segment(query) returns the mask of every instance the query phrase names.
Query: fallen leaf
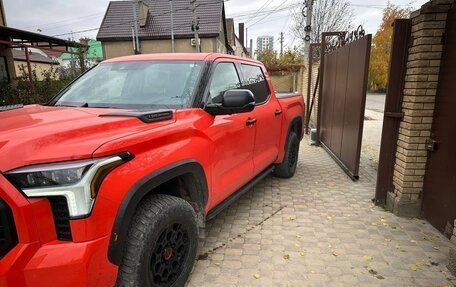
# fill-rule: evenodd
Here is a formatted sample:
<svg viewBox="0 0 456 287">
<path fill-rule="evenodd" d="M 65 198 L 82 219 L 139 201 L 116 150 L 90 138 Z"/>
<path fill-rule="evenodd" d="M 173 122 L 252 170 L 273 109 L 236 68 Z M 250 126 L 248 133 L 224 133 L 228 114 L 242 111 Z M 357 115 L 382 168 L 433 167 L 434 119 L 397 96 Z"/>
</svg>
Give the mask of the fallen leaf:
<svg viewBox="0 0 456 287">
<path fill-rule="evenodd" d="M 369 273 L 373 275 L 377 275 L 378 273 L 378 272 L 370 268 L 367 269 Z"/>
<path fill-rule="evenodd" d="M 259 274 L 255 274 L 253 275 L 255 279 L 260 279 L 261 277 L 261 275 Z"/>
<path fill-rule="evenodd" d="M 387 242 L 391 242 L 391 239 L 389 238 L 385 238 L 384 241 Z"/>
<path fill-rule="evenodd" d="M 369 261 L 373 259 L 373 257 L 369 255 L 365 255 L 364 257 L 363 255 L 363 259 L 366 261 Z"/>
<path fill-rule="evenodd" d="M 310 273 L 315 274 L 315 271 L 313 270 L 311 270 Z"/>
<path fill-rule="evenodd" d="M 302 247 L 301 246 L 301 244 L 299 243 L 295 243 L 295 247 L 298 248 Z"/>
<path fill-rule="evenodd" d="M 378 224 L 374 222 L 370 224 L 373 226 L 377 226 Z"/>
<path fill-rule="evenodd" d="M 383 222 L 387 222 L 387 220 L 383 218 L 382 217 L 380 221 Z"/>
<path fill-rule="evenodd" d="M 440 250 L 440 248 L 438 247 L 432 247 L 436 250 Z"/>
<path fill-rule="evenodd" d="M 283 259 L 288 260 L 290 259 L 290 255 L 288 254 L 284 254 L 283 257 Z"/>
<path fill-rule="evenodd" d="M 327 219 L 331 221 L 332 220 L 334 219 L 332 217 L 328 215 L 327 218 Z"/>
<path fill-rule="evenodd" d="M 303 237 L 299 234 L 297 234 L 296 236 L 297 238 L 301 238 Z"/>
<path fill-rule="evenodd" d="M 330 244 L 329 243 L 327 247 L 330 248 L 333 246 Z"/>
<path fill-rule="evenodd" d="M 415 264 L 416 267 L 420 267 L 424 265 L 424 263 L 420 261 L 417 261 Z"/>
<path fill-rule="evenodd" d="M 412 265 L 408 267 L 413 271 L 417 271 L 418 267 L 416 265 Z"/>
<path fill-rule="evenodd" d="M 338 252 L 334 251 L 333 250 L 332 255 L 336 257 L 340 255 Z"/>
<path fill-rule="evenodd" d="M 296 218 L 292 216 L 289 216 L 285 218 L 287 221 L 294 221 Z"/>
<path fill-rule="evenodd" d="M 410 240 L 411 243 L 418 243 L 414 240 Z"/>
<path fill-rule="evenodd" d="M 336 184 L 334 183 L 330 183 L 327 185 L 329 186 L 327 187 L 332 189 L 336 187 Z"/>
<path fill-rule="evenodd" d="M 299 254 L 301 257 L 304 257 L 305 255 L 306 254 L 302 251 L 300 251 Z"/>
</svg>

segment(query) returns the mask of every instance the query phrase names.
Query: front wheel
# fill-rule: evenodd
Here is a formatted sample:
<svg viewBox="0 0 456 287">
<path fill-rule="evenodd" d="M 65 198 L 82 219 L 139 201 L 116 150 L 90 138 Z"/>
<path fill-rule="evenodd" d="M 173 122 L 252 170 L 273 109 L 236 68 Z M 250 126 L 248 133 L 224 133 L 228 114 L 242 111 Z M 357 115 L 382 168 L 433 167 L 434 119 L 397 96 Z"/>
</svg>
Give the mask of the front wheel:
<svg viewBox="0 0 456 287">
<path fill-rule="evenodd" d="M 289 134 L 286 145 L 286 149 L 284 158 L 282 163 L 276 165 L 274 170 L 273 175 L 280 178 L 290 178 L 294 176 L 296 169 L 298 160 L 299 150 L 299 146 L 300 144 L 298 136 L 295 132 L 291 131 Z"/>
<path fill-rule="evenodd" d="M 116 286 L 184 286 L 193 267 L 197 251 L 198 237 L 198 231 L 195 211 L 189 203 L 181 198 L 165 195 L 153 195 L 144 199 L 137 210 L 131 223 L 123 259 L 120 267 Z"/>
</svg>

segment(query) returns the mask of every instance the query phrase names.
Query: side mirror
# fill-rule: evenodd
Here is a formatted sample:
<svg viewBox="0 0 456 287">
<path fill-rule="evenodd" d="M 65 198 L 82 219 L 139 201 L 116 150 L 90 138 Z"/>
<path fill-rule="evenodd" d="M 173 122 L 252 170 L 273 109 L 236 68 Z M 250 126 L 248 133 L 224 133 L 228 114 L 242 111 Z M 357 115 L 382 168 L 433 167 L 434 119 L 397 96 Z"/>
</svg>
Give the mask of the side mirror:
<svg viewBox="0 0 456 287">
<path fill-rule="evenodd" d="M 213 115 L 227 115 L 250 112 L 254 109 L 255 105 L 255 101 L 253 93 L 249 90 L 245 89 L 236 89 L 232 90 L 229 90 L 224 93 L 222 97 L 222 104 L 209 104 L 205 106 L 205 111 Z"/>
</svg>

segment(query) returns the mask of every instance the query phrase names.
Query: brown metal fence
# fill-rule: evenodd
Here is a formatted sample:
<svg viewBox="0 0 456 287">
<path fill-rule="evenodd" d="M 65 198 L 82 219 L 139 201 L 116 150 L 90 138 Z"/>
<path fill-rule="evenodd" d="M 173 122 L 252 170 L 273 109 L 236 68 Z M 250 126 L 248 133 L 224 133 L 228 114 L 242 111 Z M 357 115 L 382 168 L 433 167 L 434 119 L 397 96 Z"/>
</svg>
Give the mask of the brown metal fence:
<svg viewBox="0 0 456 287">
<path fill-rule="evenodd" d="M 316 126 L 317 130 L 317 143 L 321 144 L 352 179 L 356 180 L 359 176 L 359 167 L 367 86 L 367 81 L 372 35 L 364 35 L 364 31 L 361 26 L 355 31 L 350 33 L 346 32 L 328 32 L 322 34 L 322 41 L 319 51 L 315 44 L 314 49 L 320 57 L 320 65 L 316 78 L 313 74 L 314 70 L 313 63 L 308 80 L 308 100 L 317 112 L 311 110 L 309 113 L 317 116 Z M 310 56 L 310 62 L 315 61 Z M 308 118 L 308 123 L 312 121 Z"/>
<path fill-rule="evenodd" d="M 377 181 L 375 198 L 376 204 L 382 204 L 386 203 L 387 193 L 394 191 L 393 178 L 393 174 L 396 154 L 398 134 L 400 122 L 404 115 L 402 112 L 402 107 L 404 83 L 411 29 L 411 19 L 395 19 L 393 27 L 392 44 L 391 48 L 390 63 L 388 75 L 388 86 L 385 103 L 384 119 L 383 124 L 380 153 L 378 169 Z"/>
</svg>

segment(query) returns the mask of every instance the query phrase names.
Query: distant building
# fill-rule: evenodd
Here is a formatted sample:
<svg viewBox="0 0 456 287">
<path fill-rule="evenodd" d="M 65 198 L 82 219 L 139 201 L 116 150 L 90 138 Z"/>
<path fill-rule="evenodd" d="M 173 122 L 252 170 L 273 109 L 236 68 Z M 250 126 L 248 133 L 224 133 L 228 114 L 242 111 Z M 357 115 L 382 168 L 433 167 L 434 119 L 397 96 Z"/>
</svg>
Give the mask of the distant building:
<svg viewBox="0 0 456 287">
<path fill-rule="evenodd" d="M 250 57 L 250 54 L 248 50 L 244 45 L 244 42 L 243 23 L 240 23 L 239 26 L 240 32 L 238 37 L 235 33 L 234 19 L 232 18 L 227 18 L 226 20 L 226 24 L 228 43 L 231 47 L 232 51 L 231 54 L 242 57 Z"/>
<path fill-rule="evenodd" d="M 52 78 L 58 79 L 59 77 L 58 70 L 59 66 L 59 62 L 51 58 L 40 50 L 34 49 L 28 52 L 32 70 L 35 74 L 38 81 L 44 80 L 46 72 L 50 74 Z M 12 49 L 13 59 L 14 59 L 15 73 L 14 77 L 28 77 L 26 54 L 26 50 L 16 49 Z"/>
<path fill-rule="evenodd" d="M 92 40 L 80 39 L 80 43 L 88 46 L 87 50 L 84 54 L 85 64 L 87 68 L 89 68 L 104 60 L 102 45 L 100 41 Z M 78 55 L 67 53 L 65 53 L 60 56 L 60 61 L 62 66 L 66 68 L 75 67 L 79 66 L 79 60 Z M 78 52 L 78 48 L 70 48 L 69 50 L 76 53 Z"/>
<path fill-rule="evenodd" d="M 257 38 L 257 49 L 259 53 L 260 53 L 266 50 L 270 50 L 270 51 L 274 50 L 274 37 L 272 36 L 261 36 Z"/>
<path fill-rule="evenodd" d="M 135 8 L 140 19 L 138 29 L 139 47 L 135 47 L 134 41 L 134 32 L 133 1 L 110 1 L 105 16 L 98 33 L 97 40 L 101 41 L 104 59 L 135 54 L 135 48 L 140 54 L 172 52 L 170 1 L 140 0 Z M 233 52 L 227 40 L 224 2 L 220 0 L 198 0 L 196 6 L 196 14 L 198 21 L 199 44 L 202 52 L 208 52 L 229 53 Z M 195 35 L 192 29 L 193 12 L 189 1 L 171 1 L 173 5 L 173 16 L 174 24 L 173 29 L 175 48 L 175 52 L 196 52 L 196 44 Z"/>
</svg>

